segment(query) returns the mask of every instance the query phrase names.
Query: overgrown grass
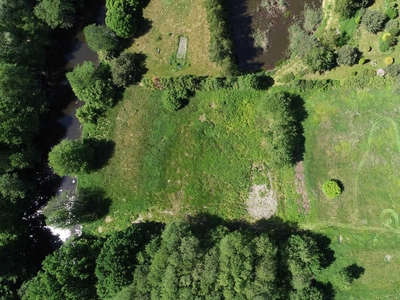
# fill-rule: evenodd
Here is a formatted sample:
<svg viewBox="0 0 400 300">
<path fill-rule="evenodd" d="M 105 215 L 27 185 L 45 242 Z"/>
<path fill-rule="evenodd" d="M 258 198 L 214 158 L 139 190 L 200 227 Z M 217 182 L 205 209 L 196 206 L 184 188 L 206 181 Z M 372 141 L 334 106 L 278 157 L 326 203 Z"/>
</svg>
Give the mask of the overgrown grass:
<svg viewBox="0 0 400 300">
<path fill-rule="evenodd" d="M 95 173 L 79 178 L 81 186 L 96 186 L 106 190 L 106 196 L 112 199 L 109 216 L 112 221 L 108 223 L 100 221 L 91 225 L 91 231 L 102 225 L 102 231 L 122 228 L 128 225 L 137 218 L 139 214 L 148 219 L 166 220 L 178 216 L 206 212 L 217 215 L 225 219 L 247 219 L 246 203 L 251 184 L 269 184 L 266 170 L 255 166 L 266 166 L 265 143 L 265 91 L 255 91 L 221 90 L 214 92 L 198 92 L 186 107 L 176 112 L 169 112 L 164 109 L 161 102 L 161 91 L 149 91 L 139 87 L 132 87 L 126 93 L 125 100 L 111 111 L 108 138 L 114 140 L 116 144 L 115 152 L 108 166 Z"/>
<path fill-rule="evenodd" d="M 163 76 L 183 74 L 214 75 L 219 73 L 220 68 L 210 61 L 208 55 L 208 47 L 210 40 L 210 34 L 206 17 L 206 12 L 203 1 L 197 0 L 181 0 L 177 1 L 165 0 L 150 0 L 149 4 L 143 9 L 143 14 L 145 21 L 139 25 L 138 31 L 141 36 L 135 39 L 128 51 L 141 52 L 147 55 L 146 65 L 149 70 L 146 75 L 149 76 Z M 184 36 L 189 38 L 185 67 L 181 67 L 176 63 L 174 59 L 178 46 L 178 36 Z"/>
<path fill-rule="evenodd" d="M 309 192 L 313 206 L 317 211 L 318 219 L 328 222 L 348 224 L 364 227 L 383 227 L 381 213 L 386 209 L 391 209 L 400 214 L 400 203 L 397 191 L 400 187 L 400 143 L 398 129 L 398 117 L 399 105 L 397 99 L 390 91 L 391 86 L 380 90 L 352 90 L 343 88 L 330 91 L 314 91 L 308 98 L 306 102 L 309 117 L 305 123 L 306 140 L 305 168 Z M 329 179 L 338 179 L 344 184 L 344 192 L 337 199 L 329 200 L 323 194 L 321 188 L 322 184 Z"/>
</svg>

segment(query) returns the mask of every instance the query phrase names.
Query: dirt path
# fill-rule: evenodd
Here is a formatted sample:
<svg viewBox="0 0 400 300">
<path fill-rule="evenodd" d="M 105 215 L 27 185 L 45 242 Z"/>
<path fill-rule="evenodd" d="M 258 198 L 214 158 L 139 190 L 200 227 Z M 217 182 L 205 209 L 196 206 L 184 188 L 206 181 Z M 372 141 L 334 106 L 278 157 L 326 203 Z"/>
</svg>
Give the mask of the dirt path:
<svg viewBox="0 0 400 300">
<path fill-rule="evenodd" d="M 327 20 L 325 29 L 327 30 L 332 27 L 337 25 L 337 19 L 335 16 L 334 10 L 335 4 L 335 0 L 323 0 L 322 4 L 322 8 L 324 12 L 324 18 Z"/>
</svg>

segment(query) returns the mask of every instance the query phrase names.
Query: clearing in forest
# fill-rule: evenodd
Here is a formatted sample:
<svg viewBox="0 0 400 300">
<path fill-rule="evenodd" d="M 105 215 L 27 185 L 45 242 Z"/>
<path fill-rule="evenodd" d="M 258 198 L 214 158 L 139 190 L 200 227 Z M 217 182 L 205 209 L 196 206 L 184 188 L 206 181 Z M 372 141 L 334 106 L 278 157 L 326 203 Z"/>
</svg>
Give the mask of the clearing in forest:
<svg viewBox="0 0 400 300">
<path fill-rule="evenodd" d="M 149 76 L 163 76 L 189 74 L 208 75 L 215 75 L 219 73 L 219 68 L 214 63 L 210 62 L 208 55 L 208 47 L 210 40 L 210 34 L 206 17 L 206 11 L 203 0 L 150 0 L 149 4 L 143 9 L 143 15 L 144 21 L 138 24 L 138 38 L 135 38 L 132 45 L 128 51 L 141 52 L 147 55 L 146 65 L 149 70 L 146 75 Z M 176 56 L 179 45 L 179 38 L 182 36 L 187 38 L 187 52 L 183 61 Z"/>
</svg>

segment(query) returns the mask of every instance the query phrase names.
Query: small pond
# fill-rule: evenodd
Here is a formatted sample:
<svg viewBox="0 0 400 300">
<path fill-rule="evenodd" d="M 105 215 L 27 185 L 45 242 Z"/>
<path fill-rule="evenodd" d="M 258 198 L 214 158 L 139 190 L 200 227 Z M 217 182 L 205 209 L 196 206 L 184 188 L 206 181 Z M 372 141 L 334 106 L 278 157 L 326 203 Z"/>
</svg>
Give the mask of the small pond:
<svg viewBox="0 0 400 300">
<path fill-rule="evenodd" d="M 317 7 L 321 7 L 321 0 L 287 0 L 284 9 L 275 8 L 270 9 L 263 7 L 262 2 L 266 2 L 266 0 L 230 0 L 230 5 L 231 25 L 237 60 L 240 69 L 247 70 L 257 70 L 261 68 L 267 70 L 273 69 L 278 61 L 287 57 L 287 50 L 289 42 L 288 29 L 295 20 L 302 18 L 302 14 L 305 4 L 314 5 Z M 254 35 L 258 32 L 268 36 L 263 40 L 267 45 L 264 50 L 258 49 L 254 46 L 255 42 Z"/>
</svg>

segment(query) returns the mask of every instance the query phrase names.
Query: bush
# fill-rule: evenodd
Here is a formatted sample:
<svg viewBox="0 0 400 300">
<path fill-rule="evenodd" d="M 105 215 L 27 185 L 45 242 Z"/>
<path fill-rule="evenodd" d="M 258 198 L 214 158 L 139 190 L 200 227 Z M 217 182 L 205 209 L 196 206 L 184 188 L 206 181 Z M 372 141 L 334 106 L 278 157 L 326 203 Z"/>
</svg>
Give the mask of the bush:
<svg viewBox="0 0 400 300">
<path fill-rule="evenodd" d="M 206 0 L 205 4 L 207 12 L 207 19 L 211 36 L 209 47 L 209 57 L 212 62 L 216 62 L 220 66 L 221 66 L 225 74 L 234 74 L 237 70 L 235 63 L 234 52 L 234 45 L 232 40 L 230 24 L 229 23 L 229 13 L 228 2 L 223 0 Z"/>
<path fill-rule="evenodd" d="M 103 51 L 110 51 L 114 50 L 117 46 L 118 40 L 114 32 L 108 28 L 104 26 L 99 26 L 95 24 L 91 24 L 84 28 L 84 33 L 86 41 L 90 49 L 96 52 Z"/>
<path fill-rule="evenodd" d="M 351 17 L 355 14 L 358 9 L 363 8 L 367 6 L 369 1 L 367 0 L 337 0 L 335 7 L 335 12 L 337 12 L 342 19 L 347 19 Z"/>
<path fill-rule="evenodd" d="M 400 30 L 400 26 L 398 21 L 396 20 L 389 20 L 386 25 L 385 28 L 385 30 L 391 34 L 391 35 L 396 36 L 399 34 Z"/>
<path fill-rule="evenodd" d="M 393 48 L 394 45 L 395 47 L 397 38 L 389 33 L 385 33 L 379 41 L 379 50 L 382 52 L 387 52 L 394 49 Z"/>
<path fill-rule="evenodd" d="M 83 174 L 92 171 L 94 164 L 94 150 L 92 146 L 89 142 L 84 139 L 76 140 L 70 140 L 66 139 L 61 141 L 58 145 L 54 146 L 51 150 L 48 157 L 49 164 L 57 174 L 61 176 Z"/>
<path fill-rule="evenodd" d="M 372 33 L 376 33 L 382 29 L 384 22 L 386 19 L 386 15 L 379 11 L 368 10 L 367 9 L 362 18 L 362 22 L 365 26 L 367 30 L 368 31 Z"/>
<path fill-rule="evenodd" d="M 124 52 L 117 58 L 111 63 L 111 68 L 112 78 L 115 85 L 123 87 L 126 87 L 134 83 L 140 79 L 141 71 L 144 69 L 142 55 L 136 53 L 132 53 Z"/>
<path fill-rule="evenodd" d="M 281 82 L 286 83 L 287 83 L 295 79 L 295 75 L 291 72 L 289 73 L 288 73 L 282 76 Z"/>
<path fill-rule="evenodd" d="M 367 58 L 361 57 L 363 58 L 360 58 L 358 63 L 359 65 L 363 65 L 365 63 L 366 59 Z"/>
<path fill-rule="evenodd" d="M 392 57 L 386 57 L 384 61 L 386 65 L 390 65 L 394 63 L 394 58 Z"/>
<path fill-rule="evenodd" d="M 186 100 L 187 102 L 188 98 L 188 93 L 187 89 L 167 89 L 169 90 L 165 90 L 162 96 L 162 101 L 166 109 L 172 111 L 176 111 L 183 107 Z"/>
<path fill-rule="evenodd" d="M 338 54 L 337 63 L 340 65 L 344 65 L 351 66 L 355 64 L 357 60 L 358 56 L 358 51 L 353 47 L 349 45 L 345 45 L 339 49 Z"/>
<path fill-rule="evenodd" d="M 328 180 L 322 185 L 322 189 L 325 195 L 329 198 L 333 199 L 337 197 L 337 196 L 341 194 L 341 188 L 337 181 L 335 180 Z"/>
<path fill-rule="evenodd" d="M 395 19 L 398 15 L 398 10 L 396 8 L 392 7 L 391 7 L 387 9 L 386 14 L 390 19 Z"/>
<path fill-rule="evenodd" d="M 306 31 L 311 32 L 315 31 L 318 27 L 322 19 L 322 9 L 314 5 L 311 5 L 305 4 L 304 9 L 304 20 L 303 27 Z"/>
</svg>

